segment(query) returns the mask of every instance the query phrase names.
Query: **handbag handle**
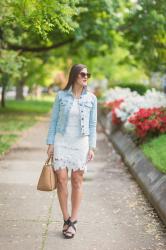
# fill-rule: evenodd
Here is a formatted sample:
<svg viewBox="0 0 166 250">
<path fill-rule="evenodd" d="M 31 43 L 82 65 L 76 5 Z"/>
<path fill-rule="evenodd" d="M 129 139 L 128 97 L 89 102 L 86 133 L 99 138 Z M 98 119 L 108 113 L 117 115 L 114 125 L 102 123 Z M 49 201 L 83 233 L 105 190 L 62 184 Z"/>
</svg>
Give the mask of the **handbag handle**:
<svg viewBox="0 0 166 250">
<path fill-rule="evenodd" d="M 53 162 L 53 154 L 52 154 L 49 156 L 48 157 L 44 165 L 49 165 L 50 159 L 51 161 L 51 165 Z"/>
</svg>

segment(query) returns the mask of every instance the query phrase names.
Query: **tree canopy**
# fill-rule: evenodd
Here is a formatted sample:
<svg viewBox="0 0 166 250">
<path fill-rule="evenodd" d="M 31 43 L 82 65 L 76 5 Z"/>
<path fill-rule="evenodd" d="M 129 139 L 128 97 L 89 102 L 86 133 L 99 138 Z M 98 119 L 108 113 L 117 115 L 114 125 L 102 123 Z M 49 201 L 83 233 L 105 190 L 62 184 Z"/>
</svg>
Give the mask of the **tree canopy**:
<svg viewBox="0 0 166 250">
<path fill-rule="evenodd" d="M 109 79 L 109 75 L 116 75 L 117 70 L 118 66 L 129 72 L 134 68 L 143 69 L 149 77 L 152 72 L 165 72 L 166 56 L 166 21 L 165 16 L 166 8 L 166 4 L 164 0 L 153 1 L 149 0 L 114 0 L 110 1 L 106 0 L 95 1 L 81 0 L 47 0 L 43 1 L 35 0 L 2 0 L 1 3 L 0 13 L 1 17 L 0 22 L 0 64 L 1 84 L 4 90 L 9 80 L 19 84 L 21 79 L 25 79 L 26 83 L 32 85 L 33 81 L 37 80 L 41 82 L 47 74 L 45 65 L 53 62 L 57 66 L 60 60 L 66 60 L 69 58 L 74 62 L 81 61 L 86 62 L 92 69 L 95 64 L 95 72 L 100 69 L 103 76 Z M 41 76 L 35 76 L 36 73 L 41 74 Z M 113 62 L 109 64 L 109 59 Z M 115 79 L 120 79 L 116 76 Z M 3 95 L 2 100 L 5 100 Z"/>
</svg>

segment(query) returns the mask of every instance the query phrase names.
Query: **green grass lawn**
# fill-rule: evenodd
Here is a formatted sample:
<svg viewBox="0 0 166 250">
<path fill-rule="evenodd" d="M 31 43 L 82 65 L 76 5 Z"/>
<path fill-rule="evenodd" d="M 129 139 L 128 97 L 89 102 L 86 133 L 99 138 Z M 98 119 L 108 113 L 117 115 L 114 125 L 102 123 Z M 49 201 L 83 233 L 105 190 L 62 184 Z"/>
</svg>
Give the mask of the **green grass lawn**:
<svg viewBox="0 0 166 250">
<path fill-rule="evenodd" d="M 49 98 L 51 99 L 47 98 L 46 100 L 27 100 L 19 101 L 11 100 L 6 102 L 6 107 L 4 108 L 0 108 L 0 155 L 4 154 L 6 150 L 8 150 L 11 146 L 17 139 L 19 135 L 21 132 L 35 124 L 36 121 L 42 116 L 49 112 L 52 107 L 53 103 L 54 97 Z"/>
<path fill-rule="evenodd" d="M 18 135 L 15 134 L 3 135 L 0 134 L 0 155 L 3 155 L 5 152 L 6 151 L 11 147 L 13 143 L 17 140 L 18 136 Z"/>
<path fill-rule="evenodd" d="M 163 134 L 156 138 L 152 139 L 148 142 L 144 143 L 141 147 L 141 148 L 146 156 L 149 158 L 159 171 L 166 173 L 166 134 Z"/>
</svg>

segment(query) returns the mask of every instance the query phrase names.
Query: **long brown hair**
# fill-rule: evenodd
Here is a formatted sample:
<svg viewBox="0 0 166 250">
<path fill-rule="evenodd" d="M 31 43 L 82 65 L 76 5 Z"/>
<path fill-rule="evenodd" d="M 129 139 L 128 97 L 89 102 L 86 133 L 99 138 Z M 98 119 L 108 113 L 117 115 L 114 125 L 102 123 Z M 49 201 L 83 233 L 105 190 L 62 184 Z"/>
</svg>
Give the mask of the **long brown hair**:
<svg viewBox="0 0 166 250">
<path fill-rule="evenodd" d="M 67 84 L 63 90 L 68 90 L 70 87 L 71 86 L 73 87 L 75 82 L 77 78 L 79 73 L 80 73 L 82 69 L 87 68 L 87 66 L 83 64 L 77 64 L 73 65 L 70 71 L 68 80 Z"/>
</svg>

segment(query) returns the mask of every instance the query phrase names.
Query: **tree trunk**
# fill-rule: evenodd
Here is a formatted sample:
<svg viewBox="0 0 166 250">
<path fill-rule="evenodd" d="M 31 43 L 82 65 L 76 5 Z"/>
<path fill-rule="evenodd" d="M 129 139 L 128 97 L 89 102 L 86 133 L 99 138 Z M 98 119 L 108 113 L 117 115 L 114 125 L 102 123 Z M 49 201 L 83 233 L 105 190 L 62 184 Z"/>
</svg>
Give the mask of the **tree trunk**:
<svg viewBox="0 0 166 250">
<path fill-rule="evenodd" d="M 6 83 L 3 82 L 2 84 L 2 88 L 1 99 L 1 107 L 5 108 L 5 93 L 6 87 Z"/>
<path fill-rule="evenodd" d="M 16 88 L 16 100 L 23 100 L 24 98 L 23 91 L 24 83 L 24 79 L 20 79 L 22 80 L 19 80 L 17 85 Z"/>
<path fill-rule="evenodd" d="M 1 107 L 5 108 L 5 95 L 6 89 L 9 79 L 9 75 L 6 73 L 2 73 L 2 79 L 1 77 L 2 86 L 1 101 Z"/>
</svg>

